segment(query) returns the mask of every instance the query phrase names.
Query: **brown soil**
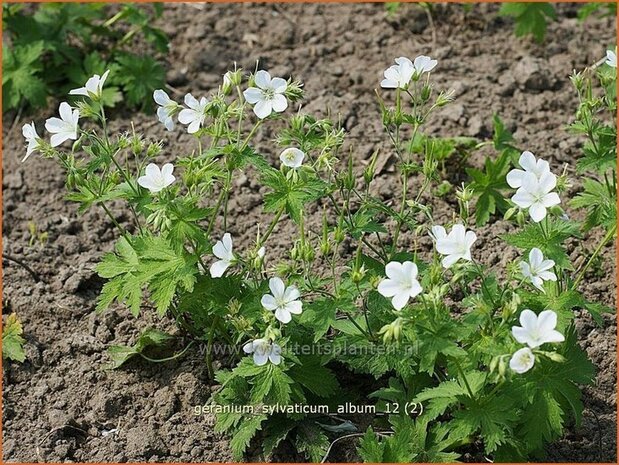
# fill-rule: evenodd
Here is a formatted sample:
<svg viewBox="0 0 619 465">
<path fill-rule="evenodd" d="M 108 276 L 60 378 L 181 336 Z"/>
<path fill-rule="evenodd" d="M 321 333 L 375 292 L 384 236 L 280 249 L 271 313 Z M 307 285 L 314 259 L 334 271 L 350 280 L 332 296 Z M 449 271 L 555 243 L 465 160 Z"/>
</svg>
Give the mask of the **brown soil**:
<svg viewBox="0 0 619 465">
<path fill-rule="evenodd" d="M 560 19 L 551 24 L 544 45 L 513 37 L 511 25 L 496 16 L 497 5 L 478 5 L 468 14 L 460 5 L 434 5 L 433 28 L 418 6 L 403 4 L 395 17 L 388 17 L 382 4 L 338 5 L 169 4 L 160 23 L 172 39 L 168 83 L 178 90 L 177 100 L 188 90 L 200 95 L 214 89 L 233 61 L 250 70 L 259 58 L 262 67 L 279 76 L 293 75 L 306 83 L 306 112 L 341 116 L 357 161 L 365 160 L 378 147 L 388 151 L 373 91 L 395 56 L 425 53 L 440 60 L 434 76 L 440 88 L 454 88 L 457 99 L 430 122 L 428 130 L 436 135 L 490 137 L 493 112 L 499 114 L 514 133 L 519 145 L 550 160 L 554 169 L 576 160 L 581 143 L 564 130 L 577 105 L 568 74 L 597 61 L 615 39 L 614 19 L 589 19 L 582 25 L 576 18 L 577 5 L 559 5 Z M 80 215 L 64 198 L 63 173 L 53 162 L 34 156 L 25 164 L 19 163 L 24 151 L 20 128 L 26 120 L 3 114 L 3 187 L 4 195 L 3 252 L 23 261 L 42 277 L 39 283 L 14 262 L 4 261 L 3 313 L 17 312 L 25 327 L 27 362 L 3 364 L 3 460 L 8 461 L 172 461 L 199 462 L 232 460 L 226 439 L 212 431 L 211 418 L 193 415 L 193 407 L 208 400 L 210 390 L 205 367 L 198 350 L 165 365 L 135 361 L 118 371 L 104 371 L 108 344 L 132 344 L 141 329 L 150 325 L 174 331 L 169 319 L 159 320 L 146 309 L 137 321 L 123 308 L 115 308 L 102 315 L 94 314 L 94 303 L 102 283 L 92 270 L 102 253 L 111 249 L 115 236 L 112 226 L 97 209 Z M 616 320 L 608 315 L 600 328 L 584 313 L 576 318 L 582 344 L 599 370 L 594 386 L 585 387 L 583 424 L 549 447 L 547 461 L 616 462 Z M 231 208 L 235 219 L 230 233 L 248 243 L 255 235 L 255 225 L 261 215 L 260 194 L 251 176 L 240 175 Z M 156 138 L 167 138 L 166 158 L 192 149 L 192 139 L 178 131 L 168 136 L 152 115 L 114 115 L 113 127 L 127 130 L 132 119 L 137 130 Z M 584 288 L 588 298 L 616 307 L 614 249 L 608 246 L 598 268 L 588 275 Z M 506 263 L 517 256 L 496 238 L 506 228 L 500 221 L 478 231 L 479 249 L 490 250 L 482 261 L 491 264 Z M 388 201 L 398 183 L 388 166 L 378 182 L 378 192 Z M 50 235 L 47 244 L 30 246 L 29 222 Z M 269 142 L 273 134 L 268 127 L 259 134 L 264 155 L 274 160 L 277 155 Z M 355 460 L 353 441 L 335 447 L 333 458 Z M 437 219 L 449 219 L 455 206 L 441 201 L 434 205 Z M 40 122 L 56 111 L 57 103 L 51 101 L 49 109 L 33 118 Z M 591 250 L 599 236 L 594 234 L 585 244 Z M 279 457 L 294 461 L 294 454 Z M 480 164 L 480 155 L 469 162 Z M 287 227 L 279 233 L 286 238 Z"/>
</svg>

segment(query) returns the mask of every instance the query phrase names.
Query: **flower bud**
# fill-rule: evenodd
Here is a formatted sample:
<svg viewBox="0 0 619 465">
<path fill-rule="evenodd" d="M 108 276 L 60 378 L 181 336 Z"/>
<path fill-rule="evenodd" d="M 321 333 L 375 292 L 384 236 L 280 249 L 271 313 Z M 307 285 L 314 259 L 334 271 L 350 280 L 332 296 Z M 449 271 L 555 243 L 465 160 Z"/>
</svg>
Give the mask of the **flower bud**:
<svg viewBox="0 0 619 465">
<path fill-rule="evenodd" d="M 161 152 L 162 148 L 162 143 L 160 142 L 151 142 L 148 147 L 147 150 L 146 156 L 149 158 L 153 158 L 155 157 Z"/>
<path fill-rule="evenodd" d="M 242 82 L 242 69 L 236 69 L 233 71 L 228 71 L 224 74 L 222 86 L 221 90 L 224 95 L 229 95 L 232 91 L 234 87 L 239 86 Z"/>
<path fill-rule="evenodd" d="M 229 301 L 228 306 L 228 311 L 231 315 L 235 315 L 239 313 L 240 312 L 241 304 L 237 299 L 233 298 Z"/>
<path fill-rule="evenodd" d="M 297 260 L 300 258 L 300 254 L 298 244 L 296 242 L 290 251 L 290 255 L 291 259 L 296 261 Z"/>
<path fill-rule="evenodd" d="M 268 326 L 265 332 L 265 338 L 274 341 L 279 338 L 281 338 L 281 331 L 276 327 L 269 325 L 271 326 Z M 268 313 L 271 314 L 271 312 Z"/>
<path fill-rule="evenodd" d="M 345 238 L 345 234 L 341 225 L 338 225 L 334 233 L 334 238 L 337 244 L 342 243 Z"/>
<path fill-rule="evenodd" d="M 363 175 L 365 184 L 368 185 L 372 182 L 373 178 L 374 178 L 379 151 L 378 149 L 374 151 L 371 157 L 368 165 L 365 169 Z"/>
<path fill-rule="evenodd" d="M 430 98 L 431 97 L 432 89 L 430 85 L 427 84 L 422 87 L 420 95 L 423 103 L 427 102 Z"/>
<path fill-rule="evenodd" d="M 518 208 L 516 207 L 511 207 L 505 212 L 504 216 L 504 220 L 509 220 L 518 212 Z"/>
<path fill-rule="evenodd" d="M 435 103 L 437 107 L 442 107 L 446 105 L 454 100 L 455 92 L 452 88 L 451 90 L 450 90 L 446 92 L 441 92 L 437 98 Z"/>
<path fill-rule="evenodd" d="M 473 190 L 469 187 L 471 186 L 466 186 L 462 183 L 461 187 L 456 190 L 456 197 L 463 202 L 470 202 L 471 199 L 472 201 L 473 195 Z"/>
<path fill-rule="evenodd" d="M 351 274 L 351 278 L 353 282 L 358 284 L 359 283 L 363 280 L 366 274 L 367 270 L 366 270 L 364 265 L 362 265 L 362 266 L 353 270 Z"/>
<path fill-rule="evenodd" d="M 285 92 L 285 96 L 293 103 L 298 101 L 302 99 L 304 95 L 303 88 L 302 90 L 303 84 L 299 81 L 295 81 L 291 82 L 289 81 Z"/>
<path fill-rule="evenodd" d="M 383 334 L 383 342 L 386 344 L 399 341 L 402 333 L 402 328 L 404 320 L 400 317 L 399 317 L 391 323 L 383 326 L 379 331 L 379 335 Z"/>
<path fill-rule="evenodd" d="M 504 377 L 506 373 L 507 368 L 507 364 L 505 358 L 501 357 L 498 366 L 498 372 L 500 377 Z"/>
<path fill-rule="evenodd" d="M 563 363 L 566 361 L 565 357 L 558 353 L 554 352 L 543 352 L 544 356 L 545 355 L 551 360 L 558 363 Z"/>
<path fill-rule="evenodd" d="M 304 261 L 308 262 L 312 262 L 314 260 L 315 256 L 315 252 L 313 248 L 310 244 L 306 244 L 304 248 L 303 257 Z"/>
<path fill-rule="evenodd" d="M 499 361 L 499 357 L 493 357 L 489 365 L 489 372 L 492 373 L 495 371 L 498 365 Z"/>
</svg>

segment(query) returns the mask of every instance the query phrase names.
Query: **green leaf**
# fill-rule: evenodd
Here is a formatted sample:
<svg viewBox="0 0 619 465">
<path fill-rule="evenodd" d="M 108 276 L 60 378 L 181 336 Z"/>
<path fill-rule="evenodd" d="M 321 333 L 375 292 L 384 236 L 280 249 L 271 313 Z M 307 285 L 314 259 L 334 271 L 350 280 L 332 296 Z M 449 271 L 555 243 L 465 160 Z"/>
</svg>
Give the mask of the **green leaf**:
<svg viewBox="0 0 619 465">
<path fill-rule="evenodd" d="M 147 288 L 150 292 L 150 297 L 156 307 L 159 314 L 163 314 L 170 306 L 174 297 L 178 291 L 192 291 L 195 284 L 197 271 L 196 258 L 187 254 L 183 251 L 176 252 L 167 240 L 161 237 L 154 236 L 132 237 L 131 242 L 125 237 L 120 238 L 117 243 L 115 252 L 106 254 L 100 264 L 96 268 L 97 273 L 104 278 L 111 279 L 104 286 L 97 305 L 97 311 L 105 310 L 115 299 L 119 302 L 126 302 L 135 317 L 139 314 L 142 297 L 142 289 Z"/>
<path fill-rule="evenodd" d="M 45 48 L 43 42 L 34 42 L 26 45 L 16 45 L 11 48 L 5 45 L 3 47 L 3 109 L 16 108 L 22 103 L 27 103 L 34 107 L 40 107 L 45 106 L 48 89 L 46 84 L 39 75 L 42 70 L 41 61 Z"/>
<path fill-rule="evenodd" d="M 576 425 L 580 424 L 583 408 L 581 397 L 581 392 L 577 385 L 593 383 L 595 368 L 577 342 L 577 333 L 572 325 L 565 333 L 565 340 L 559 347 L 558 353 L 564 357 L 565 362 L 555 362 L 541 356 L 536 358 L 536 364 L 530 375 L 518 381 L 523 384 L 516 383 L 513 389 L 528 393 L 529 404 L 524 407 L 523 417 L 519 421 L 521 426 L 517 433 L 530 450 L 538 450 L 542 448 L 545 442 L 550 442 L 562 436 L 564 425 L 569 414 L 575 421 Z"/>
<path fill-rule="evenodd" d="M 514 3 L 503 3 L 499 12 L 500 15 L 513 17 L 516 24 L 515 31 L 516 36 L 532 35 L 537 42 L 543 42 L 546 32 L 548 19 L 556 19 L 556 11 L 552 4 L 543 2 L 535 3 L 528 3 L 516 2 Z"/>
<path fill-rule="evenodd" d="M 542 233 L 539 223 L 528 224 L 518 232 L 504 235 L 502 237 L 508 244 L 523 249 L 526 256 L 532 248 L 536 247 L 541 250 L 546 258 L 554 260 L 558 266 L 571 270 L 571 265 L 563 243 L 566 240 L 571 237 L 581 237 L 580 230 L 578 223 L 554 218 L 549 218 L 545 227 L 545 233 Z"/>
<path fill-rule="evenodd" d="M 596 226 L 602 226 L 608 230 L 617 225 L 617 205 L 616 190 L 608 184 L 600 182 L 590 178 L 584 178 L 583 183 L 583 191 L 579 193 L 569 202 L 570 206 L 577 209 L 582 208 L 587 209 L 587 216 L 583 226 L 586 232 Z"/>
<path fill-rule="evenodd" d="M 498 212 L 503 213 L 510 207 L 502 191 L 509 188 L 505 179 L 510 166 L 509 165 L 514 148 L 509 144 L 513 139 L 511 135 L 505 128 L 501 120 L 495 114 L 494 121 L 495 127 L 494 144 L 496 149 L 502 151 L 496 160 L 487 157 L 484 164 L 484 169 L 480 170 L 475 168 L 466 168 L 466 172 L 471 178 L 471 182 L 469 186 L 477 197 L 475 208 L 476 222 L 477 226 L 481 226 L 488 222 L 491 216 Z"/>
<path fill-rule="evenodd" d="M 296 449 L 300 452 L 305 454 L 313 462 L 320 462 L 327 450 L 330 444 L 330 441 L 323 431 L 317 424 L 305 420 L 297 429 L 297 434 L 295 442 Z"/>
<path fill-rule="evenodd" d="M 385 459 L 383 459 L 385 448 L 385 443 L 379 441 L 371 426 L 370 426 L 366 432 L 362 437 L 359 443 L 357 450 L 362 460 L 366 463 L 383 463 Z"/>
<path fill-rule="evenodd" d="M 152 58 L 148 56 L 141 56 L 129 53 L 125 53 L 116 57 L 116 62 L 118 66 L 119 80 L 122 86 L 126 102 L 132 106 L 137 106 L 144 109 L 152 106 L 152 94 L 155 89 L 165 87 L 165 70 L 162 65 Z"/>
<path fill-rule="evenodd" d="M 313 394 L 325 398 L 332 396 L 338 388 L 338 383 L 336 378 L 332 371 L 321 364 L 320 356 L 299 356 L 299 360 L 301 361 L 302 365 L 296 365 L 290 369 L 289 374 L 292 379 L 297 383 L 301 384 L 305 388 Z"/>
<path fill-rule="evenodd" d="M 23 344 L 27 341 L 22 337 L 23 333 L 22 323 L 17 319 L 17 315 L 12 312 L 7 318 L 3 325 L 2 338 L 2 355 L 3 359 L 8 359 L 22 363 L 26 357 L 23 347 Z"/>
<path fill-rule="evenodd" d="M 256 415 L 245 419 L 241 423 L 240 427 L 235 432 L 230 441 L 230 447 L 233 453 L 234 459 L 239 461 L 242 460 L 244 453 L 249 446 L 251 440 L 262 428 L 262 423 L 267 419 L 267 415 Z"/>
<path fill-rule="evenodd" d="M 273 190 L 264 196 L 264 207 L 266 212 L 278 212 L 282 210 L 289 214 L 292 220 L 299 224 L 301 217 L 301 213 L 307 203 L 315 202 L 327 193 L 329 186 L 323 181 L 319 179 L 314 175 L 301 177 L 295 181 L 286 177 L 282 172 L 272 169 L 262 173 L 262 182 Z"/>
<path fill-rule="evenodd" d="M 159 347 L 167 345 L 173 338 L 173 336 L 153 328 L 146 328 L 140 335 L 135 345 L 131 346 L 112 345 L 108 349 L 108 354 L 113 361 L 106 367 L 108 368 L 115 369 L 120 367 L 133 357 L 143 354 L 148 349 L 155 347 Z"/>
<path fill-rule="evenodd" d="M 318 342 L 327 333 L 329 329 L 336 321 L 336 315 L 337 303 L 332 299 L 325 299 L 323 300 L 317 300 L 305 305 L 300 321 L 314 332 L 314 342 Z"/>
</svg>

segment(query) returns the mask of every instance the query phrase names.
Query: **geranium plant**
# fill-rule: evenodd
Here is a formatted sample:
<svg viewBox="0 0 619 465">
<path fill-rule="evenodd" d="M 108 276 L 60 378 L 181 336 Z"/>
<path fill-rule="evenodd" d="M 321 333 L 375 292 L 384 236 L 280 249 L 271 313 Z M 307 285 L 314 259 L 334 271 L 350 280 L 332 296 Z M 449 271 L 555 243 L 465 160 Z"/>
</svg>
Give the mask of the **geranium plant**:
<svg viewBox="0 0 619 465">
<path fill-rule="evenodd" d="M 441 182 L 440 154 L 423 127 L 437 109 L 451 103 L 452 93 L 436 90 L 430 74 L 441 68 L 436 60 L 424 55 L 411 59 L 401 56 L 384 73 L 378 98 L 386 144 L 383 151 L 394 158 L 398 175 L 392 199 L 385 203 L 374 191 L 378 151 L 358 173 L 353 148 L 348 159 L 340 152 L 346 135 L 334 122 L 291 110 L 303 96 L 301 83 L 260 70 L 248 75 L 236 68 L 224 75 L 220 86 L 207 96 L 187 94 L 181 104 L 160 89 L 153 93 L 163 131 L 185 130 L 196 140 L 189 154 L 150 140 L 133 131 L 110 134 L 101 100 L 106 74 L 96 76 L 70 94 L 84 96 L 73 103 L 60 103 L 60 118 L 50 118 L 45 125 L 52 141 L 41 139 L 33 122 L 24 126 L 28 157 L 35 150 L 66 168 L 69 197 L 83 208 L 102 208 L 119 233 L 114 252 L 105 254 L 96 270 L 106 281 L 96 308 L 102 312 L 115 302 L 126 305 L 136 318 L 149 301 L 160 315 L 170 315 L 190 341 L 204 343 L 208 373 L 220 386 L 207 403 L 217 415 L 216 429 L 230 433 L 232 451 L 240 459 L 254 438 L 260 437 L 261 453 L 266 460 L 285 439 L 309 460 L 322 461 L 335 434 L 359 436 L 359 455 L 369 462 L 452 461 L 469 451 L 501 461 L 527 460 L 563 433 L 566 423 L 579 421 L 583 410 L 579 385 L 591 382 L 594 368 L 577 344 L 573 309 L 586 308 L 599 320 L 604 306 L 587 301 L 578 289 L 588 265 L 576 271 L 567 254 L 566 239 L 582 237 L 582 225 L 565 215 L 567 177 L 544 158 L 514 148 L 513 139 L 496 117 L 493 145 L 499 156 L 487 158 L 484 172 L 470 167 L 471 181 L 455 191 L 458 208 L 447 222 L 435 221 L 431 203 L 423 202 Z M 575 128 L 591 138 L 580 166 L 608 169 L 617 133 L 597 120 L 602 105 L 612 108 L 614 97 L 592 97 L 592 82 L 576 77 L 583 102 Z M 229 208 L 238 172 L 251 173 L 263 187 L 264 222 L 251 231 L 254 242 L 242 242 Z M 500 211 L 513 227 L 502 239 L 519 258 L 505 269 L 485 265 L 479 238 L 488 233 L 477 229 Z M 336 413 L 348 402 L 373 406 L 374 420 L 366 431 Z M 117 366 L 152 344 L 169 339 L 150 329 L 133 348 L 112 352 Z M 260 126 L 269 125 L 276 135 L 267 153 L 257 152 L 254 143 Z M 595 206 L 586 225 L 604 224 L 614 236 L 612 213 Z M 232 347 L 229 367 L 216 371 L 213 362 L 214 347 Z M 114 216 L 108 203 L 124 201 L 133 221 L 127 225 Z M 601 65 L 605 91 L 614 87 L 615 70 Z M 600 191 L 599 181 L 586 176 L 582 196 Z M 293 237 L 281 234 L 283 223 L 292 223 Z M 354 378 L 369 376 L 376 382 L 354 385 Z"/>
</svg>

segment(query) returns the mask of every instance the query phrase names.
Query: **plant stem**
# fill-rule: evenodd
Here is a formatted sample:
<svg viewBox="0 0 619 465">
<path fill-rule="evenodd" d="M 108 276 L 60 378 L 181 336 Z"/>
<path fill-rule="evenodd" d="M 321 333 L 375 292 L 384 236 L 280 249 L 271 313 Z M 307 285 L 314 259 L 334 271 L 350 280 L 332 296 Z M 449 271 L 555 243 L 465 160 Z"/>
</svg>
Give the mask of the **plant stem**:
<svg viewBox="0 0 619 465">
<path fill-rule="evenodd" d="M 572 290 L 575 290 L 582 279 L 583 279 L 586 272 L 592 264 L 594 259 L 598 256 L 604 246 L 612 239 L 618 229 L 616 223 L 607 233 L 602 240 L 598 245 L 594 252 L 589 259 L 580 272 L 577 278 L 572 286 Z"/>
<path fill-rule="evenodd" d="M 281 217 L 285 211 L 285 207 L 282 207 L 277 213 L 271 222 L 271 223 L 265 234 L 265 235 L 260 238 L 260 241 L 257 247 L 258 249 L 263 246 L 266 241 L 272 233 L 273 232 Z"/>
<path fill-rule="evenodd" d="M 182 351 L 172 356 L 166 358 L 158 359 L 152 359 L 141 353 L 140 354 L 141 357 L 150 362 L 156 363 L 160 363 L 170 361 L 178 358 L 185 354 L 189 348 L 193 345 L 195 341 L 191 341 Z"/>
<path fill-rule="evenodd" d="M 218 318 L 215 318 L 212 325 L 208 336 L 206 360 L 207 368 L 208 375 L 210 380 L 214 380 L 214 373 L 212 356 L 213 336 L 214 338 L 215 327 L 218 321 Z"/>
<path fill-rule="evenodd" d="M 475 400 L 476 399 L 466 377 L 464 372 L 459 363 L 457 360 L 453 360 L 464 381 L 465 386 L 467 389 L 471 398 Z"/>
</svg>

